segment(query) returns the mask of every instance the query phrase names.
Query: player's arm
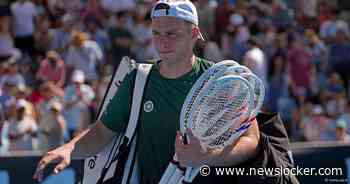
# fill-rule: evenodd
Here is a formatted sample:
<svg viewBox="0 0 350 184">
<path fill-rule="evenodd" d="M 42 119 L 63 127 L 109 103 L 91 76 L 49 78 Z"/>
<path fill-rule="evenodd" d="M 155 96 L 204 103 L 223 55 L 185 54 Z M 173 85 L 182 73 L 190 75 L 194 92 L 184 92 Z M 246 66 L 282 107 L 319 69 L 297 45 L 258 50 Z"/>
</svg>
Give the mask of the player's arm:
<svg viewBox="0 0 350 184">
<path fill-rule="evenodd" d="M 98 121 L 98 122 L 88 127 L 87 129 L 83 131 L 71 140 L 68 144 L 71 144 L 73 148 L 72 154 L 72 158 L 74 159 L 85 158 L 90 156 L 95 155 L 101 151 L 112 139 L 116 134 L 115 132 L 105 126 L 102 122 Z"/>
<path fill-rule="evenodd" d="M 56 175 L 58 173 L 70 164 L 72 158 L 84 158 L 98 153 L 113 137 L 116 133 L 108 128 L 100 122 L 97 122 L 89 127 L 85 130 L 80 133 L 67 143 L 59 147 L 44 154 L 44 155 L 38 164 L 36 171 L 33 178 L 41 181 L 43 177 L 43 172 L 46 166 L 51 163 L 58 163 L 53 170 Z"/>
<path fill-rule="evenodd" d="M 217 166 L 230 166 L 239 164 L 255 156 L 259 149 L 258 144 L 260 139 L 258 126 L 256 120 L 254 120 L 251 125 L 248 129 L 237 141 L 232 144 L 227 146 L 221 151 L 204 151 L 201 146 L 199 141 L 190 131 L 188 132 L 190 143 L 186 145 L 183 144 L 183 140 L 180 133 L 177 134 L 176 139 L 175 148 L 177 156 L 179 161 L 182 166 L 188 166 L 197 167 L 202 165 Z"/>
<path fill-rule="evenodd" d="M 133 77 L 128 75 L 114 96 L 105 109 L 100 121 L 97 122 L 81 132 L 70 141 L 66 144 L 60 147 L 46 153 L 38 164 L 37 169 L 34 175 L 35 179 L 41 180 L 43 176 L 43 170 L 49 163 L 54 162 L 58 162 L 54 169 L 54 173 L 57 173 L 62 170 L 70 164 L 71 158 L 82 158 L 94 155 L 101 151 L 105 145 L 111 141 L 113 137 L 116 133 L 122 132 L 123 128 L 127 122 L 130 113 L 127 107 L 131 107 L 131 93 Z M 136 71 L 132 74 L 136 74 Z"/>
</svg>

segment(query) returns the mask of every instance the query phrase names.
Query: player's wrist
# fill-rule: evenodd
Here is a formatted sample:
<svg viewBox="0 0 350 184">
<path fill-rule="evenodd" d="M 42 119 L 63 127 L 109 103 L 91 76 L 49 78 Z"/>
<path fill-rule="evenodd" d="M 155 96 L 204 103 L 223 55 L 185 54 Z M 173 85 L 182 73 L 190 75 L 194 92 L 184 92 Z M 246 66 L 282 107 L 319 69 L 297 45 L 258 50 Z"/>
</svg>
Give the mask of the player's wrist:
<svg viewBox="0 0 350 184">
<path fill-rule="evenodd" d="M 71 151 L 69 152 L 73 152 L 73 151 L 75 147 L 75 142 L 71 142 L 73 141 L 70 142 L 66 144 L 65 143 L 65 147 L 69 150 Z"/>
<path fill-rule="evenodd" d="M 215 166 L 216 164 L 217 157 L 219 157 L 218 153 L 213 151 L 209 152 L 207 151 L 202 157 L 200 162 L 201 164 L 202 165 Z"/>
</svg>

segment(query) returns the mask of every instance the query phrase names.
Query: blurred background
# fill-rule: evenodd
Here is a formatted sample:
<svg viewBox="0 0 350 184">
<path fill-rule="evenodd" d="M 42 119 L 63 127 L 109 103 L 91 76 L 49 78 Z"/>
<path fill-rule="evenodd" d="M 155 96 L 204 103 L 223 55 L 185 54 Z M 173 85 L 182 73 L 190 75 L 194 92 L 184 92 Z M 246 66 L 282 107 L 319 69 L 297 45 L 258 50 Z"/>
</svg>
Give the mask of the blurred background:
<svg viewBox="0 0 350 184">
<path fill-rule="evenodd" d="M 64 143 L 92 123 L 111 76 L 123 56 L 130 56 L 138 62 L 151 62 L 159 57 L 151 42 L 150 11 L 155 0 L 0 0 L 0 169 L 8 172 L 10 183 L 22 183 L 16 176 L 24 175 L 31 176 L 33 168 L 40 154 Z M 216 62 L 226 59 L 232 59 L 247 66 L 263 80 L 268 91 L 265 98 L 264 111 L 279 112 L 287 129 L 293 148 L 296 163 L 305 167 L 335 166 L 344 168 L 341 179 L 348 179 L 345 160 L 350 154 L 350 32 L 349 28 L 350 12 L 350 0 L 192 0 L 198 10 L 200 27 L 206 41 L 198 41 L 195 51 L 197 55 Z M 315 182 L 315 177 L 304 176 L 301 183 Z M 27 162 L 29 170 L 17 169 Z"/>
</svg>

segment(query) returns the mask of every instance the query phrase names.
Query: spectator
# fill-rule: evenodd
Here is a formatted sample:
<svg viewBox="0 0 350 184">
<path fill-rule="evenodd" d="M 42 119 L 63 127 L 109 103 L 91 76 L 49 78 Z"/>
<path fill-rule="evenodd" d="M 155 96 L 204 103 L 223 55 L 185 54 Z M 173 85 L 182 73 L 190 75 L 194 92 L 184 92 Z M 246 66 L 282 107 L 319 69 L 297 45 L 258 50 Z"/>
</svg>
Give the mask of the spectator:
<svg viewBox="0 0 350 184">
<path fill-rule="evenodd" d="M 35 33 L 34 34 L 35 44 L 35 48 L 38 53 L 38 57 L 45 57 L 45 56 L 48 50 L 49 51 L 52 44 L 52 33 L 50 30 L 50 23 L 49 18 L 47 14 L 42 14 L 38 19 L 38 20 Z"/>
<path fill-rule="evenodd" d="M 5 14 L 0 16 L 0 60 L 4 60 L 2 61 L 9 60 L 18 60 L 21 56 L 21 52 L 17 49 L 14 46 L 13 38 L 11 32 L 11 20 L 10 16 Z"/>
<path fill-rule="evenodd" d="M 272 10 L 271 14 L 271 18 L 274 26 L 275 26 L 278 28 L 287 28 L 292 22 L 292 18 L 290 15 L 290 13 L 287 8 L 285 4 L 281 1 L 272 1 L 271 10 Z"/>
<path fill-rule="evenodd" d="M 349 143 L 350 141 L 350 136 L 347 132 L 347 126 L 346 122 L 342 120 L 338 120 L 337 123 L 336 130 L 335 135 L 336 133 L 336 140 L 344 143 Z"/>
<path fill-rule="evenodd" d="M 145 15 L 138 15 L 135 27 L 133 30 L 132 34 L 135 41 L 135 43 L 132 48 L 136 56 L 136 61 L 140 62 L 145 61 L 146 57 L 145 58 L 146 53 L 145 53 L 147 48 L 151 43 L 152 32 L 151 27 L 151 23 L 150 14 L 149 12 Z"/>
<path fill-rule="evenodd" d="M 327 53 L 328 55 L 327 49 L 325 44 L 318 36 L 315 32 L 311 30 L 307 30 L 305 33 L 308 41 L 308 46 L 310 50 L 310 54 L 312 58 L 313 62 L 317 67 L 318 69 L 323 66 L 321 65 L 326 65 L 328 64 L 327 59 Z"/>
<path fill-rule="evenodd" d="M 338 31 L 342 31 L 347 37 L 350 36 L 349 27 L 347 23 L 337 17 L 339 15 L 339 11 L 334 9 L 331 13 L 329 19 L 322 23 L 320 27 L 320 36 L 328 43 L 329 43 L 335 38 Z"/>
<path fill-rule="evenodd" d="M 259 21 L 259 23 L 263 25 L 261 29 L 263 30 L 256 35 L 256 36 L 260 41 L 262 50 L 264 51 L 265 55 L 267 61 L 271 60 L 271 59 L 275 53 L 280 52 L 279 47 L 280 47 L 277 43 L 277 36 L 278 38 L 277 28 L 274 27 L 270 21 L 266 21 L 261 20 L 264 22 Z M 269 65 L 270 65 L 270 63 L 266 63 Z"/>
<path fill-rule="evenodd" d="M 305 113 L 302 120 L 304 135 L 306 141 L 316 141 L 327 140 L 327 132 L 330 122 L 331 124 L 331 119 L 327 118 L 327 116 L 325 116 L 324 111 L 320 105 L 314 105 L 310 103 L 308 103 L 306 108 L 312 108 L 311 111 L 311 116 L 306 115 Z"/>
<path fill-rule="evenodd" d="M 108 36 L 106 30 L 102 28 L 101 22 L 96 19 L 97 18 L 91 17 L 89 18 L 87 18 L 85 22 L 86 22 L 86 28 L 87 32 L 89 35 L 90 39 L 96 42 L 99 46 L 103 52 L 103 56 L 107 54 L 107 50 L 109 46 Z"/>
<path fill-rule="evenodd" d="M 62 58 L 64 58 L 69 46 L 69 42 L 71 34 L 71 32 L 75 29 L 75 25 L 76 25 L 74 16 L 70 14 L 66 14 L 61 18 L 60 23 L 61 21 L 61 26 L 57 28 L 50 30 L 50 33 L 52 36 L 51 44 L 50 49 L 54 50 L 60 54 L 61 54 Z"/>
<path fill-rule="evenodd" d="M 322 23 L 320 26 L 320 33 L 319 33 L 322 39 L 326 40 L 326 42 L 330 42 L 335 36 L 336 32 L 336 14 L 339 13 L 335 10 L 332 10 L 330 14 L 329 19 L 323 22 Z"/>
<path fill-rule="evenodd" d="M 38 104 L 41 104 L 44 99 L 43 93 L 42 95 L 41 92 L 40 88 L 43 82 L 44 81 L 38 80 L 36 80 L 34 84 L 32 86 L 30 94 L 29 93 L 27 98 L 29 102 L 30 101 L 34 106 L 40 105 Z"/>
<path fill-rule="evenodd" d="M 79 0 L 49 0 L 48 3 L 49 8 L 55 12 L 56 11 L 61 12 L 59 11 L 63 11 L 70 14 L 76 13 L 81 11 L 83 7 L 84 6 L 83 1 Z"/>
<path fill-rule="evenodd" d="M 6 62 L 5 64 L 7 69 L 6 70 L 7 72 L 2 76 L 1 77 L 2 82 L 5 83 L 7 82 L 10 83 L 15 86 L 21 85 L 25 85 L 25 81 L 24 78 L 20 72 L 19 73 L 18 67 L 19 65 L 17 61 L 15 60 L 8 60 L 7 64 Z"/>
<path fill-rule="evenodd" d="M 320 25 L 326 21 L 330 19 L 331 19 L 332 15 L 332 10 L 328 2 L 326 1 L 320 1 L 318 5 L 318 21 Z"/>
<path fill-rule="evenodd" d="M 346 35 L 343 31 L 337 31 L 336 34 L 335 40 L 334 42 L 330 44 L 329 59 L 329 63 L 330 65 L 334 70 L 335 71 L 339 73 L 345 83 L 346 86 L 349 78 L 349 74 L 350 64 L 349 62 L 350 58 L 350 43 Z"/>
<path fill-rule="evenodd" d="M 243 59 L 244 54 L 246 51 L 246 43 L 250 36 L 250 33 L 248 28 L 245 23 L 244 18 L 241 14 L 236 13 L 230 16 L 230 23 L 228 27 L 227 26 L 228 33 L 232 36 L 233 40 L 229 43 L 230 52 L 227 56 L 231 57 L 236 60 L 241 62 Z M 224 40 L 223 43 L 224 45 Z"/>
<path fill-rule="evenodd" d="M 96 19 L 97 22 L 101 23 L 103 22 L 104 14 L 104 13 L 100 5 L 98 0 L 87 0 L 86 6 L 83 9 L 82 15 L 81 16 L 84 21 L 85 21 L 90 18 Z"/>
<path fill-rule="evenodd" d="M 266 105 L 267 106 L 269 111 L 275 112 L 279 112 L 278 105 L 279 101 L 283 98 L 288 97 L 288 77 L 285 72 L 286 68 L 285 57 L 284 55 L 280 53 L 276 53 L 272 58 L 270 63 L 269 76 L 270 76 L 269 81 L 269 86 L 267 86 Z"/>
<path fill-rule="evenodd" d="M 20 101 L 18 100 L 24 101 L 26 106 L 25 107 L 25 115 L 35 120 L 36 121 L 38 120 L 37 113 L 34 106 L 31 102 L 27 100 L 28 91 L 28 87 L 24 85 L 18 85 L 20 86 L 16 86 L 16 91 L 15 95 L 16 101 Z"/>
<path fill-rule="evenodd" d="M 261 79 L 266 87 L 268 86 L 267 79 L 267 64 L 265 55 L 262 49 L 261 48 L 259 41 L 255 37 L 251 37 L 251 38 L 247 40 L 248 51 L 245 53 L 243 61 L 243 65 L 247 66 L 249 69 Z"/>
<path fill-rule="evenodd" d="M 40 86 L 40 93 L 43 95 L 43 99 L 40 104 L 37 105 L 38 112 L 39 118 L 39 136 L 38 134 L 39 142 L 39 150 L 41 151 L 45 151 L 49 149 L 49 145 L 50 135 L 49 133 L 56 124 L 57 124 L 56 119 L 51 112 L 51 104 L 55 102 L 56 101 L 61 101 L 64 93 L 59 87 L 55 86 L 55 84 L 49 81 L 47 81 Z"/>
<path fill-rule="evenodd" d="M 124 56 L 131 56 L 131 51 L 130 49 L 132 45 L 132 40 L 133 38 L 131 32 L 126 28 L 127 14 L 126 12 L 122 11 L 117 13 L 116 14 L 116 23 L 115 27 L 111 27 L 108 31 L 109 38 L 111 42 L 112 63 L 112 64 L 116 69 L 118 67 L 119 63 Z"/>
<path fill-rule="evenodd" d="M 346 104 L 345 91 L 343 87 L 341 86 L 334 86 L 336 87 L 332 88 L 329 89 L 330 93 L 330 98 L 328 102 L 326 107 L 327 113 L 329 116 L 336 119 L 337 118 L 345 111 Z"/>
<path fill-rule="evenodd" d="M 35 24 L 37 13 L 35 6 L 31 1 L 27 0 L 18 0 L 11 4 L 11 11 L 14 18 L 14 27 L 15 43 L 16 47 L 20 49 L 23 53 L 24 54 L 28 54 L 33 60 L 34 58 L 34 34 L 36 26 Z"/>
<path fill-rule="evenodd" d="M 99 69 L 100 63 L 104 57 L 101 49 L 95 41 L 89 40 L 88 36 L 85 32 L 74 31 L 71 36 L 72 40 L 65 60 L 67 68 L 68 78 L 70 75 L 72 70 L 79 70 L 83 71 L 86 77 L 86 81 L 92 84 L 98 80 L 99 76 Z"/>
<path fill-rule="evenodd" d="M 56 101 L 51 101 L 50 106 L 49 104 L 50 111 L 51 112 L 49 112 L 53 119 L 52 126 L 48 129 L 46 130 L 45 134 L 49 135 L 48 136 L 48 150 L 50 150 L 57 147 L 58 146 L 62 145 L 64 142 L 64 138 L 66 131 L 66 123 L 64 118 L 61 113 L 62 109 L 62 105 L 60 102 Z"/>
<path fill-rule="evenodd" d="M 66 75 L 65 65 L 63 61 L 58 53 L 54 51 L 48 51 L 46 55 L 46 57 L 40 64 L 39 70 L 38 71 L 36 75 L 37 79 L 39 79 L 45 81 L 51 81 L 56 85 L 59 87 L 63 87 L 65 83 Z"/>
<path fill-rule="evenodd" d="M 222 0 L 224 1 L 220 2 L 215 10 L 215 33 L 218 35 L 213 35 L 217 38 L 214 40 L 220 41 L 219 43 L 220 45 L 224 43 L 221 43 L 221 35 L 222 35 L 226 32 L 227 28 L 227 27 L 230 23 L 230 16 L 233 12 L 233 9 L 231 5 L 230 7 L 229 0 Z"/>
<path fill-rule="evenodd" d="M 24 100 L 20 100 L 16 102 L 15 109 L 16 107 L 15 117 L 12 119 L 10 119 L 9 126 L 9 136 L 10 142 L 9 151 L 20 151 L 25 150 L 29 151 L 35 149 L 35 144 L 36 134 L 38 129 L 37 124 L 33 119 L 27 116 L 26 117 L 25 111 L 26 103 Z"/>
<path fill-rule="evenodd" d="M 84 73 L 80 70 L 76 70 L 73 74 L 71 79 L 72 83 L 68 85 L 65 89 L 64 103 L 64 116 L 66 120 L 67 124 L 68 133 L 70 138 L 73 136 L 82 124 L 83 118 L 83 114 L 88 111 L 89 105 L 95 96 L 94 92 L 89 85 L 84 84 L 85 78 Z"/>
<path fill-rule="evenodd" d="M 289 41 L 291 41 L 291 45 L 287 53 L 288 72 L 292 82 L 292 89 L 294 94 L 299 97 L 304 96 L 306 96 L 310 87 L 311 73 L 311 57 L 309 53 L 304 49 L 304 45 L 302 41 L 299 36 L 296 36 Z"/>
<path fill-rule="evenodd" d="M 3 108 L 4 108 L 5 113 L 6 117 L 9 112 L 10 107 L 15 103 L 15 98 L 13 93 L 14 85 L 8 81 L 6 82 L 5 82 L 1 89 L 0 99 L 0 103 Z"/>
</svg>

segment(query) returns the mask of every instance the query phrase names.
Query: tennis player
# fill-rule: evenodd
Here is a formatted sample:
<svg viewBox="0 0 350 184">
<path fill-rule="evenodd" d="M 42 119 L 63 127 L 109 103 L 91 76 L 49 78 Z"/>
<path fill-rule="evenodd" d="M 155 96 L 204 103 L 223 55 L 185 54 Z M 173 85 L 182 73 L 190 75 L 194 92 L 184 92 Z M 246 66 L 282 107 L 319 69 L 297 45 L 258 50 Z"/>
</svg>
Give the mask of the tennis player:
<svg viewBox="0 0 350 184">
<path fill-rule="evenodd" d="M 195 167 L 204 164 L 212 166 L 232 166 L 243 162 L 254 156 L 258 152 L 259 132 L 256 120 L 252 121 L 252 126 L 242 135 L 236 143 L 219 153 L 206 152 L 201 147 L 198 140 L 189 131 L 190 139 L 190 144 L 184 145 L 181 136 L 177 131 L 179 127 L 179 118 L 181 109 L 187 94 L 195 82 L 204 71 L 210 67 L 212 63 L 194 55 L 193 49 L 197 39 L 203 39 L 198 26 L 198 18 L 195 6 L 188 0 L 163 0 L 156 2 L 151 13 L 153 36 L 153 43 L 159 54 L 161 59 L 154 64 L 150 72 L 149 80 L 145 89 L 139 121 L 138 161 L 140 168 L 140 183 L 147 184 L 157 184 L 175 152 L 181 165 Z M 72 157 L 87 157 L 98 153 L 112 138 L 116 134 L 120 133 L 128 121 L 132 102 L 132 92 L 136 70 L 125 78 L 116 95 L 108 106 L 101 119 L 89 128 L 75 137 L 68 143 L 45 154 L 38 165 L 34 177 L 40 181 L 43 176 L 43 170 L 49 163 L 54 162 L 58 163 L 54 169 L 54 173 L 58 173 L 70 164 Z"/>
</svg>

